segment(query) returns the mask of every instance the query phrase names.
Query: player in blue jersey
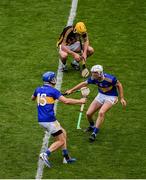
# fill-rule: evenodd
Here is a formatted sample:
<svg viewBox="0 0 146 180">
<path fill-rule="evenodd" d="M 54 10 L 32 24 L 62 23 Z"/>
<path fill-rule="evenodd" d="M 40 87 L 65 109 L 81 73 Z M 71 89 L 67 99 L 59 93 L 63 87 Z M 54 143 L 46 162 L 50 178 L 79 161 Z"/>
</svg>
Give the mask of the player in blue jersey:
<svg viewBox="0 0 146 180">
<path fill-rule="evenodd" d="M 118 79 L 114 76 L 103 72 L 103 67 L 100 65 L 96 65 L 91 68 L 91 77 L 90 77 L 85 81 L 80 83 L 71 89 L 66 91 L 67 94 L 70 94 L 75 91 L 90 84 L 95 84 L 98 88 L 98 94 L 90 105 L 86 113 L 86 115 L 90 125 L 86 130 L 87 131 L 92 131 L 92 133 L 89 139 L 91 140 L 89 141 L 95 141 L 96 136 L 99 131 L 101 124 L 103 123 L 106 112 L 111 109 L 112 106 L 118 102 L 118 94 L 119 92 L 120 100 L 121 104 L 125 107 L 126 106 L 126 102 L 124 98 L 123 89 L 122 85 Z M 98 109 L 98 115 L 95 125 L 93 119 L 93 115 Z"/>
<path fill-rule="evenodd" d="M 54 137 L 55 137 L 55 142 L 51 144 L 47 151 L 40 154 L 40 157 L 48 167 L 51 167 L 51 165 L 48 159 L 48 158 L 52 152 L 58 150 L 56 149 L 62 148 L 63 156 L 63 163 L 71 163 L 76 161 L 76 159 L 70 157 L 68 153 L 66 139 L 66 131 L 62 128 L 60 124 L 57 120 L 55 116 L 54 109 L 54 104 L 56 99 L 66 104 L 83 104 L 87 101 L 86 100 L 85 98 L 77 99 L 67 98 L 65 97 L 56 89 L 54 87 L 56 83 L 56 76 L 54 72 L 49 71 L 49 72 L 44 73 L 42 78 L 44 82 L 44 84 L 40 87 L 36 88 L 33 95 L 32 96 L 32 100 L 36 100 L 37 98 L 38 119 L 39 124 Z"/>
</svg>

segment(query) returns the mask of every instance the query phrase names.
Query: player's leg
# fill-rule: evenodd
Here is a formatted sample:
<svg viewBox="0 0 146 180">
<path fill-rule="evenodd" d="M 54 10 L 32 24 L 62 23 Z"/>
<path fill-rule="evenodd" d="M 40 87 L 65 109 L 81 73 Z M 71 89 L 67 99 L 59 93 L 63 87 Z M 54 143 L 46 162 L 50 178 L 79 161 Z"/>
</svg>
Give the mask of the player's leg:
<svg viewBox="0 0 146 180">
<path fill-rule="evenodd" d="M 81 51 L 80 42 L 78 41 L 77 40 L 76 45 L 74 49 L 75 52 L 80 53 Z M 94 52 L 94 50 L 92 46 L 91 48 L 90 44 L 87 49 L 87 56 L 91 56 Z M 83 46 L 84 48 L 84 43 Z"/>
<path fill-rule="evenodd" d="M 67 67 L 66 63 L 68 55 L 68 53 L 62 50 L 60 45 L 59 49 L 59 53 L 60 59 L 62 63 L 62 71 L 67 71 Z"/>
<path fill-rule="evenodd" d="M 94 130 L 89 139 L 91 140 L 89 141 L 95 141 L 96 136 L 99 131 L 99 129 L 102 124 L 104 120 L 105 115 L 108 110 L 110 110 L 113 105 L 111 102 L 107 101 L 101 106 L 101 107 L 98 113 L 98 116 L 96 121 Z"/>
<path fill-rule="evenodd" d="M 76 161 L 76 159 L 75 158 L 71 158 L 69 155 L 67 147 L 67 134 L 65 130 L 65 129 L 62 128 L 63 133 L 64 137 L 64 141 L 65 140 L 63 145 L 62 148 L 62 153 L 64 158 L 63 159 L 63 163 L 72 163 Z"/>
<path fill-rule="evenodd" d="M 60 124 L 57 120 L 54 122 L 44 123 L 40 123 L 40 125 L 44 128 L 55 138 L 55 142 L 53 142 L 47 150 L 46 152 L 40 154 L 40 158 L 43 160 L 46 165 L 46 166 L 51 167 L 51 165 L 49 161 L 48 162 L 48 157 L 50 156 L 53 151 L 55 151 L 61 147 L 65 144 L 65 137 L 63 133 L 62 128 L 60 125 Z"/>
<path fill-rule="evenodd" d="M 110 108 L 114 105 L 112 103 L 107 101 L 107 102 L 104 103 L 100 109 L 98 113 L 98 115 L 95 126 L 96 128 L 100 128 L 101 124 L 103 123 L 106 112 L 110 109 L 112 109 Z"/>
<path fill-rule="evenodd" d="M 96 99 L 96 97 L 90 105 L 86 113 L 86 116 L 89 123 L 89 127 L 85 130 L 86 132 L 89 131 L 93 131 L 94 129 L 94 122 L 92 117 L 95 112 L 103 105 L 96 100 Z"/>
<path fill-rule="evenodd" d="M 78 61 L 74 59 L 71 64 L 74 69 L 76 70 L 80 70 L 79 61 Z M 79 53 L 81 53 L 81 49 L 80 42 L 78 41 L 75 43 L 78 44 L 74 47 L 76 47 L 74 50 L 74 52 Z M 90 46 L 88 46 L 87 51 L 87 57 L 91 56 L 94 52 L 94 49 Z M 83 70 L 85 68 L 83 65 Z M 82 59 L 81 57 L 80 62 Z"/>
<path fill-rule="evenodd" d="M 74 51 L 76 53 L 80 53 L 81 51 L 80 43 L 81 42 L 77 41 L 75 43 L 69 46 L 70 50 Z M 75 70 L 79 71 L 80 69 L 80 67 L 79 60 L 75 59 L 73 59 L 71 63 L 71 65 Z"/>
<path fill-rule="evenodd" d="M 61 134 L 57 135 L 56 135 L 55 139 L 56 139 L 54 143 L 52 143 L 46 152 L 40 154 L 40 158 L 43 160 L 46 165 L 46 166 L 50 168 L 51 167 L 51 163 L 49 162 L 48 158 L 51 154 L 52 152 L 57 150 L 59 148 L 64 145 L 65 140 L 64 139 L 63 132 Z"/>
<path fill-rule="evenodd" d="M 55 142 L 52 143 L 48 149 L 50 152 L 54 152 L 55 151 L 61 147 L 65 144 L 65 138 L 62 131 L 61 130 L 56 133 L 60 133 L 58 132 L 62 133 L 60 134 L 53 135 L 55 139 Z"/>
<path fill-rule="evenodd" d="M 94 51 L 93 47 L 89 46 L 88 45 L 87 53 L 87 57 L 91 56 L 94 52 Z"/>
</svg>

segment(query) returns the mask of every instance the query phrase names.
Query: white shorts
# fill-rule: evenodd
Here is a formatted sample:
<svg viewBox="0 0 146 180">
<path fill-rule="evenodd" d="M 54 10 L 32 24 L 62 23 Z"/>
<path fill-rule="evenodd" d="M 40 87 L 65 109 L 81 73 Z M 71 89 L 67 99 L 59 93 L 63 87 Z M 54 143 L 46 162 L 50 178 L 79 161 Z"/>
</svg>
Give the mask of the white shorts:
<svg viewBox="0 0 146 180">
<path fill-rule="evenodd" d="M 113 105 L 117 103 L 118 101 L 118 97 L 116 96 L 111 96 L 100 93 L 98 93 L 98 94 L 95 98 L 95 100 L 99 102 L 100 104 L 104 104 L 105 102 L 109 102 Z"/>
<path fill-rule="evenodd" d="M 80 42 L 78 41 L 74 42 L 76 43 L 69 45 L 71 46 L 65 46 L 68 48 L 72 51 L 76 51 L 79 47 L 80 49 Z"/>
<path fill-rule="evenodd" d="M 53 134 L 59 131 L 60 130 L 62 130 L 62 128 L 59 122 L 57 120 L 53 122 L 39 122 L 39 125 L 46 129 L 50 134 Z"/>
</svg>

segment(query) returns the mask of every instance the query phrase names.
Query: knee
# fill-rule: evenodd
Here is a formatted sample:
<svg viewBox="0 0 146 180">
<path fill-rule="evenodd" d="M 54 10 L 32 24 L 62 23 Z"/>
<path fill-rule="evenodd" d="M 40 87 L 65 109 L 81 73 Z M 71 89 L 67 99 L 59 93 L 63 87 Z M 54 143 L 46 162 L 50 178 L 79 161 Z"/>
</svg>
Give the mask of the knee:
<svg viewBox="0 0 146 180">
<path fill-rule="evenodd" d="M 60 54 L 60 56 L 62 59 L 66 59 L 68 55 L 66 52 L 61 51 L 59 54 Z"/>
<path fill-rule="evenodd" d="M 93 54 L 94 52 L 94 50 L 91 46 L 90 54 Z"/>
<path fill-rule="evenodd" d="M 89 114 L 88 110 L 86 113 L 86 117 L 89 118 L 92 116 L 90 112 Z"/>
<path fill-rule="evenodd" d="M 88 54 L 89 56 L 93 54 L 94 53 L 94 49 L 91 47 L 89 47 L 88 50 Z"/>
<path fill-rule="evenodd" d="M 98 116 L 99 114 L 99 117 L 103 118 L 105 116 L 105 112 L 103 111 L 99 111 Z"/>
</svg>

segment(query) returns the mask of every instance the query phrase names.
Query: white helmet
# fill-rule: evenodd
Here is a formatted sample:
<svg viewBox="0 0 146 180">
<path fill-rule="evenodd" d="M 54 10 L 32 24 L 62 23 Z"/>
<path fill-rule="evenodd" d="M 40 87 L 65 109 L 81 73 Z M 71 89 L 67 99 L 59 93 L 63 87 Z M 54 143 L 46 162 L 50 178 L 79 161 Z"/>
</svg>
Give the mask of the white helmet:
<svg viewBox="0 0 146 180">
<path fill-rule="evenodd" d="M 103 67 L 100 65 L 95 65 L 93 66 L 92 66 L 91 70 L 91 74 L 93 72 L 97 72 L 101 74 L 102 72 L 103 74 Z"/>
</svg>

